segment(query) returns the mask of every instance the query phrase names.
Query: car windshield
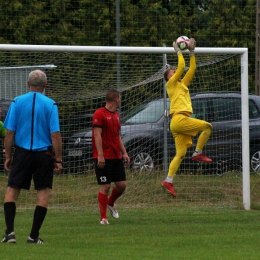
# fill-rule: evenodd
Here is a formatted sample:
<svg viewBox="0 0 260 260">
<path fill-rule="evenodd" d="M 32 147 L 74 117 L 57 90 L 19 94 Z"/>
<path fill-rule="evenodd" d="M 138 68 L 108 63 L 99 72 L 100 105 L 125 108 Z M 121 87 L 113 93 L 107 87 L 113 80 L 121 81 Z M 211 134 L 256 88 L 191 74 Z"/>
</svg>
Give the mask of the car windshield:
<svg viewBox="0 0 260 260">
<path fill-rule="evenodd" d="M 164 101 L 162 100 L 157 100 L 144 105 L 146 106 L 143 105 L 142 104 L 143 108 L 141 111 L 137 110 L 138 112 L 134 115 L 128 119 L 126 120 L 125 124 L 136 124 L 153 123 L 158 121 L 164 114 L 165 109 L 164 106 Z"/>
</svg>

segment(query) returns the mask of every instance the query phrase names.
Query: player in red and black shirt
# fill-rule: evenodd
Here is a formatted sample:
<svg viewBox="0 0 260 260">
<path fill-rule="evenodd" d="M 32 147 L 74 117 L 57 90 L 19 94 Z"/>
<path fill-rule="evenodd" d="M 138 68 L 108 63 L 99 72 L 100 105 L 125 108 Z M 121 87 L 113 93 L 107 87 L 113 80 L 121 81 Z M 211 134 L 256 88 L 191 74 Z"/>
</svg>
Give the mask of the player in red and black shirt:
<svg viewBox="0 0 260 260">
<path fill-rule="evenodd" d="M 106 102 L 105 106 L 96 110 L 92 119 L 92 143 L 94 163 L 97 180 L 100 187 L 98 195 L 98 200 L 100 211 L 100 224 L 109 224 L 106 213 L 107 209 L 108 208 L 112 216 L 117 219 L 120 216 L 114 206 L 115 201 L 122 195 L 126 188 L 126 179 L 124 163 L 128 164 L 130 163 L 130 159 L 127 153 L 120 136 L 120 117 L 117 111 L 121 104 L 121 100 L 120 93 L 114 89 L 110 89 L 106 95 Z M 111 185 L 111 181 L 115 183 L 110 196 L 108 196 Z"/>
</svg>

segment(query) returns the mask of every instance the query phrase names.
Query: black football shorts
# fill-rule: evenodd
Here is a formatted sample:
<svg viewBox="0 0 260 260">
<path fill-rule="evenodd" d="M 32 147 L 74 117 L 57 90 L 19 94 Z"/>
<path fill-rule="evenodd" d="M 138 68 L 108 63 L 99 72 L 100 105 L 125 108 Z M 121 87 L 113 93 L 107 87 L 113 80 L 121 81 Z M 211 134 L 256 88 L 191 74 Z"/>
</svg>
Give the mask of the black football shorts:
<svg viewBox="0 0 260 260">
<path fill-rule="evenodd" d="M 96 159 L 94 159 L 94 166 L 96 174 L 97 181 L 99 185 L 106 184 L 111 184 L 109 183 L 114 182 L 125 181 L 126 179 L 126 177 L 124 163 L 122 159 L 106 159 L 104 168 L 98 168 L 97 165 L 98 160 Z"/>
</svg>

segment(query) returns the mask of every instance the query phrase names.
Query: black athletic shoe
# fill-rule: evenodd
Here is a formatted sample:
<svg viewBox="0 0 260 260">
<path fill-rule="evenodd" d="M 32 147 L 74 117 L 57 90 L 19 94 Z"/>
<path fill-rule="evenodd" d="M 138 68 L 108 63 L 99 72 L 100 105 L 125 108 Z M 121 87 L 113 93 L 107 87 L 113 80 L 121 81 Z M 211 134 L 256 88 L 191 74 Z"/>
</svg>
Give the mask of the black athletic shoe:
<svg viewBox="0 0 260 260">
<path fill-rule="evenodd" d="M 9 233 L 11 234 L 6 234 L 2 240 L 0 241 L 3 243 L 16 243 L 15 233 L 13 232 Z"/>
<path fill-rule="evenodd" d="M 38 244 L 43 244 L 43 240 L 39 238 L 33 239 L 29 236 L 27 240 L 27 243 Z"/>
</svg>

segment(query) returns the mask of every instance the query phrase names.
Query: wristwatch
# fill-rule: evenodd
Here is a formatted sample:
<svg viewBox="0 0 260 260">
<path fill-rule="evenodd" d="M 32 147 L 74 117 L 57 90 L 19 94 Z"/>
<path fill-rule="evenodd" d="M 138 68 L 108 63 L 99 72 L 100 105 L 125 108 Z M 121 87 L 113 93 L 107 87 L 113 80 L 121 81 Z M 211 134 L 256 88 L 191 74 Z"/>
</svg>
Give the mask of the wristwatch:
<svg viewBox="0 0 260 260">
<path fill-rule="evenodd" d="M 55 160 L 55 163 L 61 163 L 62 165 L 62 160 L 58 161 Z"/>
</svg>

